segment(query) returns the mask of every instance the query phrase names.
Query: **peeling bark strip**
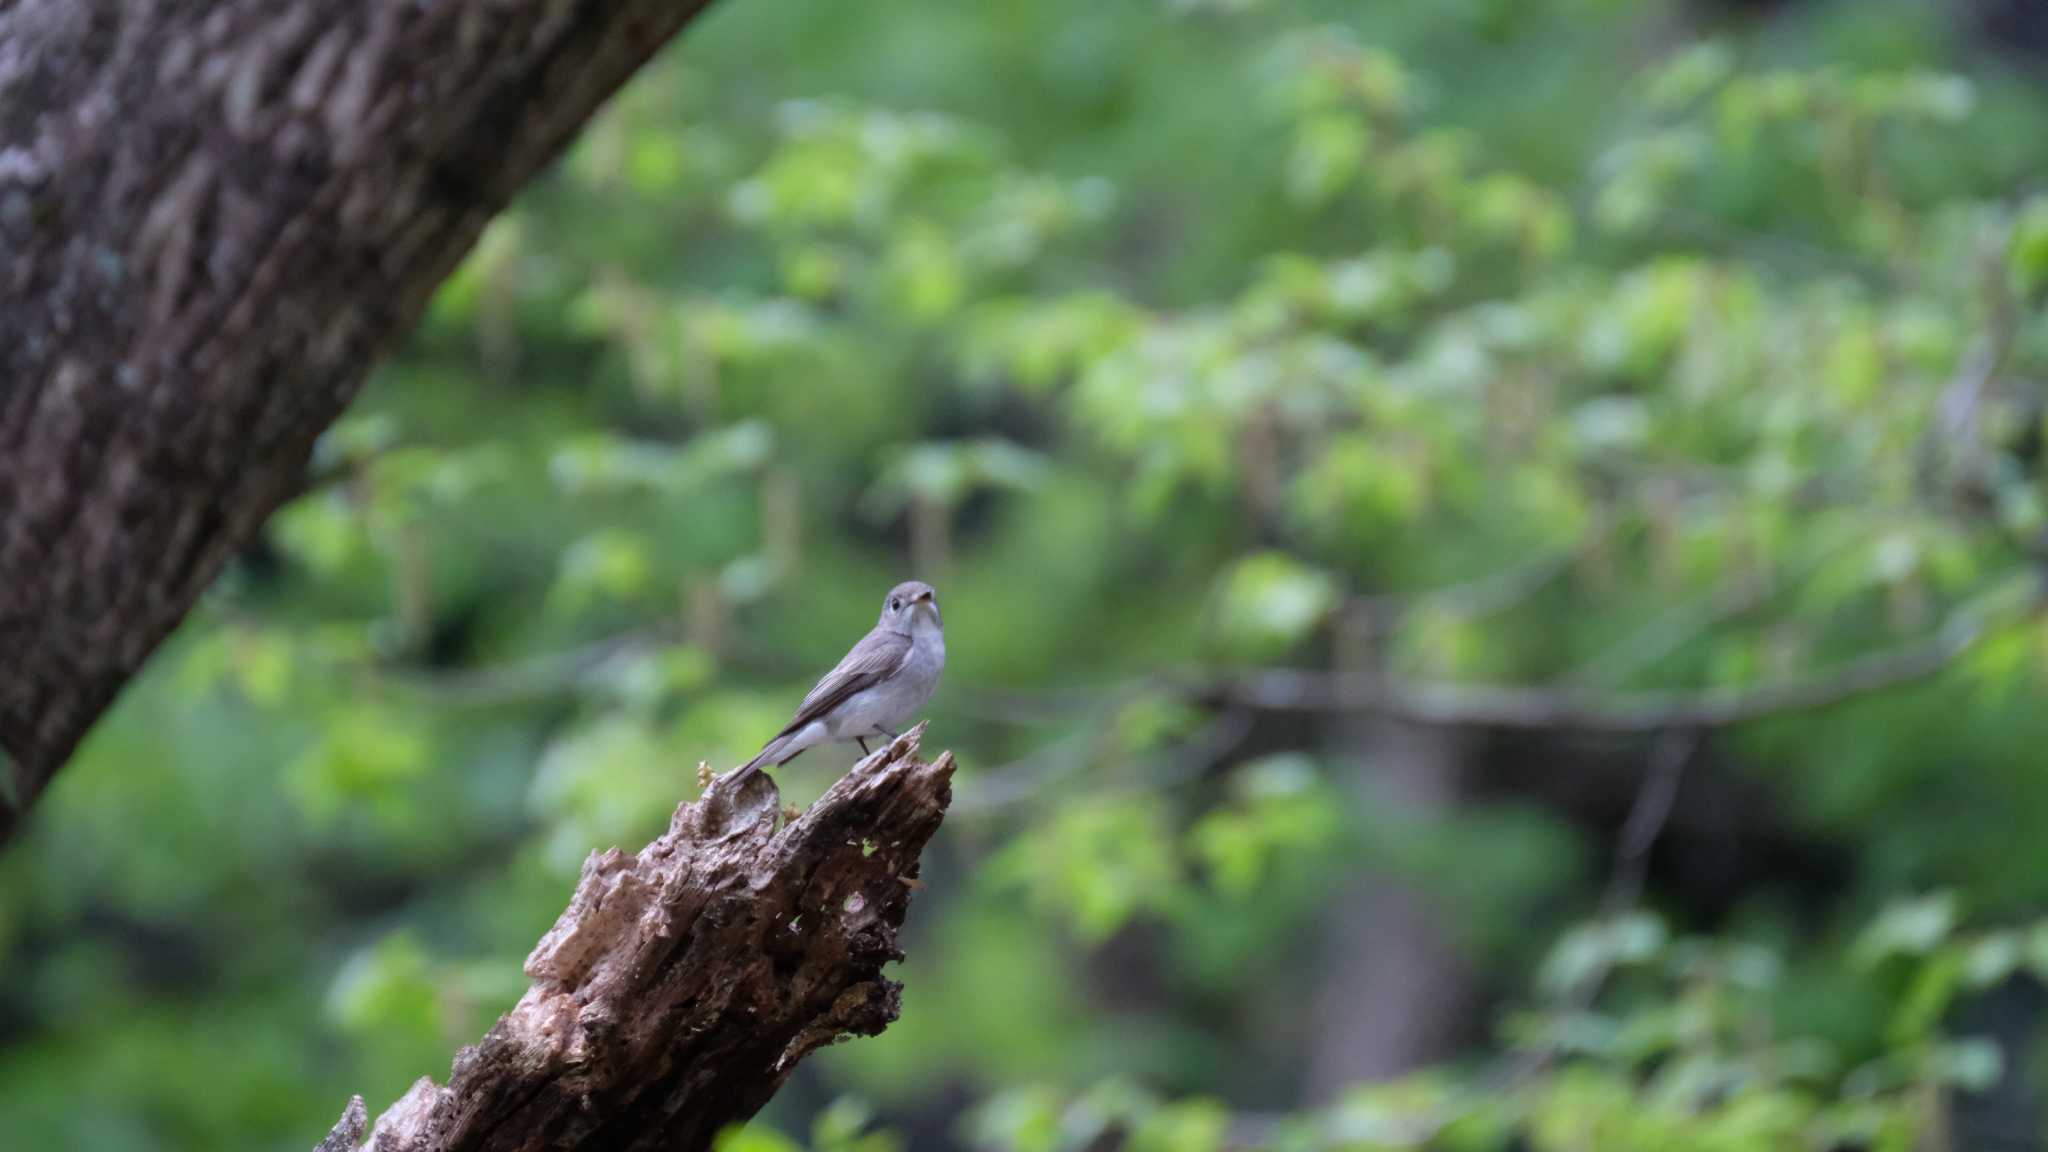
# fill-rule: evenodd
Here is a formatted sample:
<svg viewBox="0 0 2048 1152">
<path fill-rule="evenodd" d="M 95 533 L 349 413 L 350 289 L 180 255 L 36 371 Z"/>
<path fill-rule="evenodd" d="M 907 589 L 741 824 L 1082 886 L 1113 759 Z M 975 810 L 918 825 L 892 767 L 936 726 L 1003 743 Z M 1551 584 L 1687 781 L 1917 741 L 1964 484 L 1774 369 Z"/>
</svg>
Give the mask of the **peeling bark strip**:
<svg viewBox="0 0 2048 1152">
<path fill-rule="evenodd" d="M 751 1117 L 785 1081 L 801 1057 L 846 1035 L 876 1035 L 897 1017 L 900 986 L 880 975 L 884 964 L 902 958 L 897 939 L 923 851 L 951 800 L 952 756 L 918 759 L 923 724 L 860 762 L 797 820 L 779 829 L 779 793 L 765 774 L 715 780 L 700 801 L 679 806 L 668 832 L 634 855 L 615 849 L 589 857 L 570 905 L 525 962 L 532 987 L 477 1045 L 459 1053 L 446 1088 L 423 1078 L 375 1123 L 372 1152 L 547 1152 L 705 1149 L 722 1127 Z"/>
<path fill-rule="evenodd" d="M 709 0 L 0 0 L 0 747 L 14 763 L 0 790 L 0 843 L 135 669 L 301 477 L 312 442 L 352 397 L 374 358 L 412 325 L 434 288 L 518 187 L 556 154 L 593 110 Z"/>
</svg>

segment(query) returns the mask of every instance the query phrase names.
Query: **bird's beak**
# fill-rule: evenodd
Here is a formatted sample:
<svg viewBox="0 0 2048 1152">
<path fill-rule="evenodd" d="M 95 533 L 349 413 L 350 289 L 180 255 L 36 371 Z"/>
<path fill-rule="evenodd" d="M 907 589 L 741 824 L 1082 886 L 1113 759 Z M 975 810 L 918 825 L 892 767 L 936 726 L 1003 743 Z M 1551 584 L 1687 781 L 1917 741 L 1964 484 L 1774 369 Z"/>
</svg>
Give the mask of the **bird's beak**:
<svg viewBox="0 0 2048 1152">
<path fill-rule="evenodd" d="M 928 602 L 935 603 L 933 593 L 929 591 L 921 594 L 917 598 L 919 602 Z"/>
</svg>

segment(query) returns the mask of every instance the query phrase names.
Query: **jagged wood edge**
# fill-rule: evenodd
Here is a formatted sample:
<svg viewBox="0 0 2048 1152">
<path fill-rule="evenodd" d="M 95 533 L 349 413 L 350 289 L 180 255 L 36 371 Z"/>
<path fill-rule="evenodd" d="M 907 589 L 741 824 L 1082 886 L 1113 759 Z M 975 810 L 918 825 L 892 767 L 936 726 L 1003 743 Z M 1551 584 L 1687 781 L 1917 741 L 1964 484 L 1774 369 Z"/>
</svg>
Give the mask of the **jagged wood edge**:
<svg viewBox="0 0 2048 1152">
<path fill-rule="evenodd" d="M 613 849 L 589 857 L 569 905 L 525 961 L 531 988 L 480 1042 L 457 1055 L 446 1087 L 424 1078 L 377 1120 L 369 1139 L 375 1152 L 707 1148 L 720 1129 L 753 1116 L 809 1052 L 847 1036 L 877 1034 L 897 1017 L 901 987 L 881 975 L 885 964 L 902 958 L 898 937 L 924 850 L 951 801 L 952 755 L 919 759 L 922 724 L 858 763 L 797 819 L 783 824 L 778 790 L 766 774 L 720 776 L 698 800 L 679 805 L 668 831 L 635 854 Z"/>
</svg>

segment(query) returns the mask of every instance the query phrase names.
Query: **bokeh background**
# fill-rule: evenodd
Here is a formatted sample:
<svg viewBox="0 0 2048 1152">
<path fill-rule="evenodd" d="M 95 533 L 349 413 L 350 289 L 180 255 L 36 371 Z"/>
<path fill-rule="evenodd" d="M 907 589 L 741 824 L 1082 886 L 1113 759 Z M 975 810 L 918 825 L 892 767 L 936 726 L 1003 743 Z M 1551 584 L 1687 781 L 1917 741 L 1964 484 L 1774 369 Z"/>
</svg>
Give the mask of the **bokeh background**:
<svg viewBox="0 0 2048 1152">
<path fill-rule="evenodd" d="M 2048 321 L 2048 9 L 2018 0 L 1462 0 L 1353 4 L 1287 0 L 724 0 L 630 88 L 484 238 L 413 339 L 323 443 L 311 480 L 124 697 L 0 863 L 0 1146 L 22 1149 L 306 1149 L 358 1091 L 378 1110 L 473 1039 L 523 991 L 522 957 L 563 905 L 588 851 L 644 843 L 712 766 L 744 760 L 909 575 L 940 587 L 951 659 L 928 735 L 963 765 L 909 925 L 902 1022 L 819 1056 L 731 1147 L 748 1152 L 979 1149 L 2040 1149 L 2048 946 L 2048 630 L 2038 616 Z M 852 760 L 835 749 L 780 773 L 801 803 Z"/>
</svg>

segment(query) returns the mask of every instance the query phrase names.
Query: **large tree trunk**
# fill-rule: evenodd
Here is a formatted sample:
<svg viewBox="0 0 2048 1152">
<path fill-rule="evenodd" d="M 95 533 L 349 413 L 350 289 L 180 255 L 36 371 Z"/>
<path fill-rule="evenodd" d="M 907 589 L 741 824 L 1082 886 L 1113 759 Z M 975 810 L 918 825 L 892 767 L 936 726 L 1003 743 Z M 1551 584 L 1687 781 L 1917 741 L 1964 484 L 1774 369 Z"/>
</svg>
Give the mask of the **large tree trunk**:
<svg viewBox="0 0 2048 1152">
<path fill-rule="evenodd" d="M 410 327 L 434 288 L 519 185 L 553 157 L 593 110 L 707 1 L 700 0 L 0 0 L 0 751 L 0 844 L 120 688 L 269 513 L 299 485 L 312 442 L 350 400 L 375 357 Z"/>
</svg>

